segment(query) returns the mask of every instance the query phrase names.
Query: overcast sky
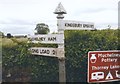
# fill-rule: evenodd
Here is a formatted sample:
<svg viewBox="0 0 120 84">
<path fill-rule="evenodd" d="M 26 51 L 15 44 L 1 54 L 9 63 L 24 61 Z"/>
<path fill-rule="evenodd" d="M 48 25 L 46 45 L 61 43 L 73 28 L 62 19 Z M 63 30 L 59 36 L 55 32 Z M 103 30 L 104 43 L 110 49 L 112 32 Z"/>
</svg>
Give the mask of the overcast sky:
<svg viewBox="0 0 120 84">
<path fill-rule="evenodd" d="M 103 28 L 107 28 L 108 25 L 111 25 L 112 28 L 117 28 L 118 26 L 118 1 L 120 0 L 0 0 L 0 31 L 4 32 L 6 35 L 6 33 L 17 34 L 33 34 L 37 23 L 44 23 L 48 24 L 51 32 L 57 31 L 57 27 L 56 25 L 57 21 L 56 16 L 58 15 L 53 14 L 60 1 L 61 2 L 67 12 L 64 19 L 67 20 L 83 21 L 90 22 L 94 22 L 96 28 L 98 29 Z"/>
</svg>

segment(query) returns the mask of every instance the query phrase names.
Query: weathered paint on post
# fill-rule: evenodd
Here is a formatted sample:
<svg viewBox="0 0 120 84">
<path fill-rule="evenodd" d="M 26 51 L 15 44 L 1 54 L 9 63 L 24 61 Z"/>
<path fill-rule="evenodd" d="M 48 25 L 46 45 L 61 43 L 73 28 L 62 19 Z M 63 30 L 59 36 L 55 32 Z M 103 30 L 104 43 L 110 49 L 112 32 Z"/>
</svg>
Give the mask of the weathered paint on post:
<svg viewBox="0 0 120 84">
<path fill-rule="evenodd" d="M 61 55 L 59 54 L 61 56 L 57 56 L 60 58 L 58 58 L 59 62 L 59 83 L 61 84 L 65 83 L 64 84 L 66 83 L 66 74 L 65 70 L 66 72 L 65 67 L 65 59 L 64 48 L 64 44 L 58 44 L 58 48 L 62 48 L 63 50 L 59 53 L 63 53 Z M 57 24 L 58 28 L 58 32 L 59 34 L 63 34 L 64 36 L 64 29 L 61 29 L 64 27 L 61 26 L 61 22 L 58 21 L 61 20 L 65 17 L 62 15 L 67 13 L 61 3 L 59 3 L 57 8 L 56 9 L 54 13 L 57 14 L 58 14 L 57 19 L 58 19 Z M 57 10 L 57 11 L 56 12 L 56 10 Z"/>
</svg>

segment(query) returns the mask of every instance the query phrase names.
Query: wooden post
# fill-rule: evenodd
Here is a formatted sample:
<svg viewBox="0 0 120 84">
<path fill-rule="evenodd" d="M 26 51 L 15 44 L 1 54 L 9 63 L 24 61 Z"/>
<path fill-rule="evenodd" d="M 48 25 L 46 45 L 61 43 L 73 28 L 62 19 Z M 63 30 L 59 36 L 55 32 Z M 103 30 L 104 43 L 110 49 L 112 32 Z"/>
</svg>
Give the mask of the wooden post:
<svg viewBox="0 0 120 84">
<path fill-rule="evenodd" d="M 66 84 L 66 74 L 65 70 L 66 72 L 65 67 L 65 57 L 64 44 L 60 44 L 59 43 L 58 48 L 62 48 L 63 49 L 60 53 L 59 51 L 58 57 L 59 63 L 59 83 L 62 84 Z M 60 28 L 62 24 L 61 23 L 60 24 L 58 19 L 58 21 L 58 32 L 59 34 L 63 34 L 64 36 L 64 30 L 63 30 Z M 64 38 L 63 37 L 63 39 L 64 39 Z"/>
<path fill-rule="evenodd" d="M 59 64 L 59 82 L 63 84 L 64 83 L 65 84 L 66 80 L 65 66 L 65 57 L 64 53 L 65 55 L 64 46 L 64 42 L 63 44 L 59 44 L 58 47 L 58 48 L 62 48 L 63 50 L 59 52 L 58 56 Z M 64 8 L 60 2 L 58 5 L 58 6 L 55 11 L 54 14 L 58 14 L 57 19 L 58 19 L 57 24 L 58 28 L 58 32 L 59 34 L 63 34 L 64 36 L 64 28 L 63 30 L 62 25 L 63 25 L 60 20 L 62 20 L 64 18 L 63 14 L 67 14 L 66 10 Z M 64 40 L 64 37 L 63 38 Z"/>
<path fill-rule="evenodd" d="M 66 80 L 66 74 L 65 70 L 66 72 L 65 67 L 65 58 L 64 53 L 65 55 L 64 50 L 64 44 L 60 44 L 62 45 L 58 45 L 58 48 L 62 48 L 63 50 L 59 52 L 58 58 L 59 64 L 59 83 L 62 84 L 60 83 L 64 84 L 63 83 L 65 84 Z"/>
<path fill-rule="evenodd" d="M 58 57 L 59 63 L 59 83 L 62 84 L 66 84 L 66 74 L 65 70 L 66 72 L 65 67 L 65 57 L 64 44 L 60 44 L 59 43 L 58 48 L 62 48 L 63 49 L 60 53 L 59 51 Z M 59 34 L 63 34 L 64 36 L 64 29 L 61 29 L 61 28 L 63 24 L 60 23 L 61 18 L 60 20 L 59 18 L 58 23 L 58 32 Z M 64 39 L 64 38 L 63 37 L 63 39 Z"/>
<path fill-rule="evenodd" d="M 65 73 L 66 75 L 65 68 L 65 58 L 60 58 L 59 61 L 59 82 L 63 84 L 64 83 L 65 84 L 66 80 L 66 76 Z"/>
</svg>

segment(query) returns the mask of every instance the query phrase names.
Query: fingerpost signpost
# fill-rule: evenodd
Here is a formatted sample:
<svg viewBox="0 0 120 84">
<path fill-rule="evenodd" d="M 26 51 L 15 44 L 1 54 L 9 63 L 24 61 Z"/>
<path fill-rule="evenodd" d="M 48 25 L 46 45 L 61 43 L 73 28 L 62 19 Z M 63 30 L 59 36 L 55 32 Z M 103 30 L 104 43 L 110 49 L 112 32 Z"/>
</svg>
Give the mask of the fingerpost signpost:
<svg viewBox="0 0 120 84">
<path fill-rule="evenodd" d="M 60 83 L 64 83 L 65 84 L 66 80 L 66 74 L 65 70 L 66 72 L 65 67 L 65 55 L 66 54 L 61 54 L 63 55 L 58 57 L 59 63 L 59 81 Z M 63 19 L 64 18 L 63 14 L 67 14 L 66 10 L 64 8 L 61 3 L 59 3 L 57 8 L 55 10 L 54 14 L 58 14 L 57 18 L 58 20 L 58 21 Z M 61 24 L 57 22 L 58 29 L 58 33 L 61 34 L 65 35 L 64 34 L 64 29 L 61 29 L 61 25 L 60 27 Z M 64 48 L 64 44 L 58 44 L 58 48 L 62 48 L 64 52 L 65 53 Z"/>
<path fill-rule="evenodd" d="M 42 34 L 30 36 L 28 36 L 29 41 L 27 42 L 30 43 L 28 42 L 36 43 L 51 44 L 58 44 L 58 48 L 54 48 L 40 47 L 32 47 L 28 50 L 32 53 L 30 54 L 37 55 L 51 57 L 57 57 L 59 62 L 59 82 L 63 84 L 63 83 L 65 84 L 66 83 L 66 79 L 65 64 L 65 58 L 64 43 L 64 30 L 92 30 L 96 29 L 94 27 L 94 23 L 88 22 L 77 21 L 69 20 L 63 20 L 64 17 L 63 14 L 67 14 L 66 10 L 64 8 L 60 2 L 58 5 L 58 6 L 55 11 L 54 14 L 58 14 L 57 17 L 57 18 L 58 34 L 48 34 L 42 35 L 44 34 L 40 35 Z"/>
<path fill-rule="evenodd" d="M 32 53 L 30 54 L 37 55 L 52 57 L 57 57 L 59 61 L 59 82 L 63 84 L 64 83 L 66 82 L 66 78 L 65 67 L 65 58 L 64 43 L 64 29 L 61 29 L 59 22 L 58 24 L 58 34 L 49 34 L 45 35 L 41 34 L 43 35 L 38 35 L 28 36 L 29 39 L 28 44 L 29 42 L 36 43 L 51 44 L 58 44 L 58 48 L 54 48 L 38 47 L 33 47 L 28 50 Z M 62 20 L 64 18 L 63 14 L 66 14 L 66 12 L 61 3 L 59 3 L 58 6 L 55 11 L 54 14 L 58 14 L 57 18 L 58 20 Z"/>
</svg>

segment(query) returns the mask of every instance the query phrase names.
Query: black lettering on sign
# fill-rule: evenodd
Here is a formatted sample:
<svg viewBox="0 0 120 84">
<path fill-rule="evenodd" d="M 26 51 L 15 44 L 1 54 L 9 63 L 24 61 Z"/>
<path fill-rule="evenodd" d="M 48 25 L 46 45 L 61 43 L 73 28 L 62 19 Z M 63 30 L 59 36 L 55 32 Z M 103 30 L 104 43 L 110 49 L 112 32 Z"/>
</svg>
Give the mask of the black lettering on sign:
<svg viewBox="0 0 120 84">
<path fill-rule="evenodd" d="M 94 25 L 91 25 L 91 28 L 94 28 Z"/>
<path fill-rule="evenodd" d="M 65 23 L 66 28 L 67 27 L 71 27 L 71 24 Z"/>
<path fill-rule="evenodd" d="M 35 39 L 34 37 L 34 40 L 38 40 L 37 36 Z"/>
<path fill-rule="evenodd" d="M 83 24 L 83 28 L 86 28 L 86 24 Z"/>
<path fill-rule="evenodd" d="M 45 41 L 45 38 L 43 37 L 41 37 L 37 40 L 41 41 Z"/>
<path fill-rule="evenodd" d="M 78 27 L 82 27 L 82 24 L 78 24 L 77 28 Z"/>
<path fill-rule="evenodd" d="M 52 54 L 55 55 L 56 54 L 55 50 L 52 50 Z"/>
<path fill-rule="evenodd" d="M 42 49 L 41 51 L 40 49 L 40 54 L 50 54 L 50 51 L 48 50 Z"/>
<path fill-rule="evenodd" d="M 77 23 L 79 24 L 75 23 L 65 23 L 65 26 L 68 27 L 82 27 L 82 24 Z"/>
<path fill-rule="evenodd" d="M 87 24 L 83 24 L 83 27 L 86 28 L 94 28 L 94 25 Z"/>
<path fill-rule="evenodd" d="M 68 24 L 68 27 L 72 27 L 72 24 Z"/>
<path fill-rule="evenodd" d="M 56 41 L 56 37 L 50 37 L 49 36 L 48 41 Z"/>
<path fill-rule="evenodd" d="M 47 52 L 45 53 L 50 54 L 50 51 L 48 50 L 45 51 Z"/>
<path fill-rule="evenodd" d="M 37 38 L 30 38 L 30 41 L 33 41 L 39 39 Z"/>
<path fill-rule="evenodd" d="M 67 23 L 65 23 L 66 28 L 67 27 Z"/>
<path fill-rule="evenodd" d="M 39 50 L 37 49 L 31 49 L 31 52 L 34 53 L 39 53 Z"/>
</svg>

